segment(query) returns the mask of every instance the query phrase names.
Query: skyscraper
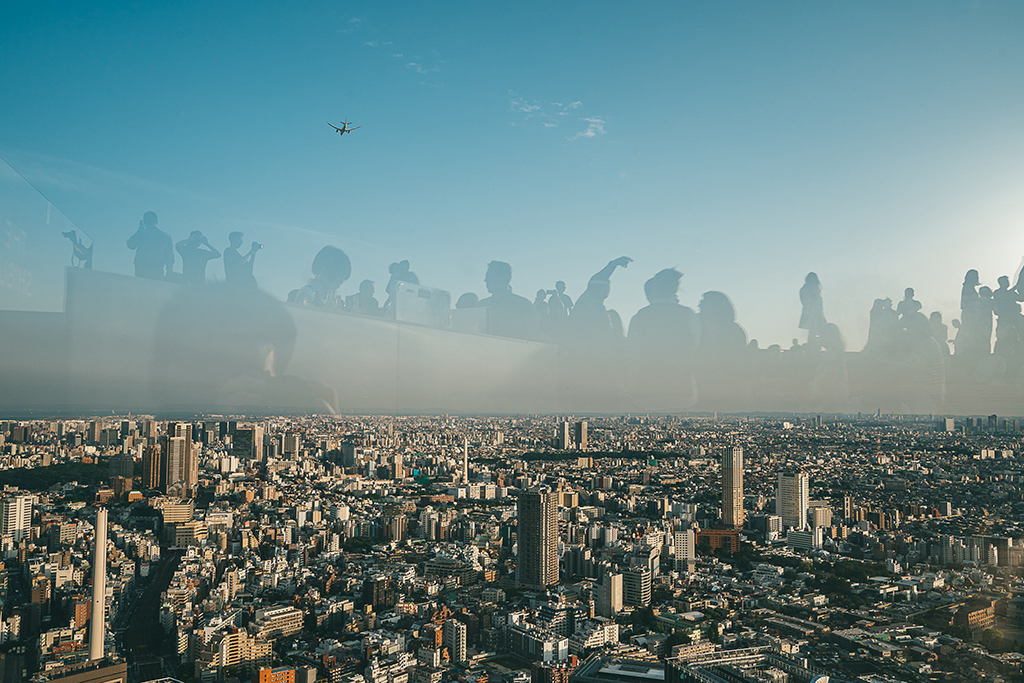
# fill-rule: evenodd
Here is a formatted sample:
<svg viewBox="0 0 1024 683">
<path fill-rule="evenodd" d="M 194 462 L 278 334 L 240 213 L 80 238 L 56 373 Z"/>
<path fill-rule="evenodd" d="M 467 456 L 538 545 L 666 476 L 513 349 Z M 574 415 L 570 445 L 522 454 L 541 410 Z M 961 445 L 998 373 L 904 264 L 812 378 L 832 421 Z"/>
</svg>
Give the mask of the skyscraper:
<svg viewBox="0 0 1024 683">
<path fill-rule="evenodd" d="M 190 446 L 185 437 L 177 436 L 169 436 L 165 442 L 166 446 L 165 469 L 163 478 L 164 490 L 179 482 L 184 481 L 187 464 L 187 456 Z"/>
<path fill-rule="evenodd" d="M 779 472 L 776 505 L 776 512 L 781 519 L 783 528 L 790 527 L 797 529 L 804 529 L 806 522 L 807 510 L 809 506 L 809 479 L 805 473 L 796 471 Z"/>
<path fill-rule="evenodd" d="M 526 586 L 544 587 L 557 584 L 559 580 L 559 572 L 557 552 L 558 536 L 557 493 L 545 487 L 531 489 L 520 494 L 517 505 L 518 519 L 518 529 L 517 533 L 518 553 L 517 580 Z"/>
<path fill-rule="evenodd" d="M 101 659 L 104 655 L 105 625 L 105 594 L 106 572 L 107 520 L 107 510 L 100 507 L 97 511 L 95 527 L 93 569 L 92 611 L 89 629 L 89 660 Z"/>
<path fill-rule="evenodd" d="M 30 535 L 31 529 L 33 497 L 25 495 L 5 497 L 0 505 L 0 528 L 3 534 L 13 536 L 14 542 L 19 542 Z"/>
<path fill-rule="evenodd" d="M 744 522 L 743 499 L 743 449 L 738 446 L 722 454 L 722 509 L 724 525 L 729 528 L 742 528 Z"/>
<path fill-rule="evenodd" d="M 98 420 L 90 423 L 87 434 L 87 443 L 90 445 L 99 445 L 101 433 L 105 426 L 103 422 Z"/>
<path fill-rule="evenodd" d="M 231 454 L 243 460 L 261 460 L 263 455 L 263 428 L 258 426 L 247 428 L 236 428 L 233 432 Z"/>
<path fill-rule="evenodd" d="M 575 424 L 574 444 L 577 449 L 583 451 L 587 450 L 588 440 L 588 423 L 585 421 L 580 421 Z"/>
<path fill-rule="evenodd" d="M 148 490 L 159 490 L 164 488 L 163 479 L 162 448 L 161 444 L 156 444 L 144 447 L 142 456 L 143 474 L 142 488 Z"/>
<path fill-rule="evenodd" d="M 561 450 L 566 450 L 570 448 L 571 440 L 570 422 L 560 422 L 556 431 L 555 447 Z"/>
</svg>

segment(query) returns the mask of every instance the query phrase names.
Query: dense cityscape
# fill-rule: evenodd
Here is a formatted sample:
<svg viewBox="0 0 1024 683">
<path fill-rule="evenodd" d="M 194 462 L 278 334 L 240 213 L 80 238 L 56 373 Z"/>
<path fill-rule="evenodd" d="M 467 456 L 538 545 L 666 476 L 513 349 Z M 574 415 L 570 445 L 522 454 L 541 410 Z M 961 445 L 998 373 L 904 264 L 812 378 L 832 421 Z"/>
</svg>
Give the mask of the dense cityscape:
<svg viewBox="0 0 1024 683">
<path fill-rule="evenodd" d="M 3 682 L 78 683 L 152 680 L 367 683 L 678 683 L 685 681 L 884 681 L 1007 680 L 1020 676 L 1024 635 L 1024 541 L 1020 419 L 872 415 L 400 417 L 279 417 L 213 416 L 175 423 L 134 415 L 0 422 L 3 554 L 0 662 Z"/>
</svg>

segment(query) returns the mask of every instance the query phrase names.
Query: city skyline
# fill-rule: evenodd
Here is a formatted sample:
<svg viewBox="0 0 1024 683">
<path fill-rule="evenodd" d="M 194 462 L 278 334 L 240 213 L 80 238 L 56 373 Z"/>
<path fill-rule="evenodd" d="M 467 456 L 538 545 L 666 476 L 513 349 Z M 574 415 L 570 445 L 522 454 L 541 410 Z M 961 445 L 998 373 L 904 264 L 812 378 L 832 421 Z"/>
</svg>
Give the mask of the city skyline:
<svg viewBox="0 0 1024 683">
<path fill-rule="evenodd" d="M 43 668 L 51 681 L 113 680 L 140 683 L 193 671 L 210 680 L 242 675 L 287 680 L 357 676 L 378 683 L 395 674 L 423 683 L 456 671 L 498 679 L 591 683 L 596 669 L 644 668 L 654 680 L 741 659 L 758 671 L 786 668 L 850 681 L 866 662 L 880 675 L 908 679 L 970 665 L 991 673 L 1012 662 L 1024 564 L 1024 522 L 1019 513 L 1020 420 L 901 416 L 715 417 L 598 417 L 588 420 L 588 450 L 562 449 L 557 434 L 567 417 L 215 416 L 169 421 L 133 415 L 0 421 L 0 462 L 5 526 L 0 543 L 9 577 L 29 571 L 27 592 L 0 585 L 12 612 L 0 624 L 6 642 L 38 643 L 38 666 L 18 646 L 0 651 L 2 668 Z M 145 460 L 166 439 L 187 441 L 198 462 L 198 479 L 161 491 L 146 487 Z M 742 524 L 731 528 L 724 471 L 743 457 Z M 18 543 L 5 521 L 20 500 L 28 531 Z"/>
</svg>

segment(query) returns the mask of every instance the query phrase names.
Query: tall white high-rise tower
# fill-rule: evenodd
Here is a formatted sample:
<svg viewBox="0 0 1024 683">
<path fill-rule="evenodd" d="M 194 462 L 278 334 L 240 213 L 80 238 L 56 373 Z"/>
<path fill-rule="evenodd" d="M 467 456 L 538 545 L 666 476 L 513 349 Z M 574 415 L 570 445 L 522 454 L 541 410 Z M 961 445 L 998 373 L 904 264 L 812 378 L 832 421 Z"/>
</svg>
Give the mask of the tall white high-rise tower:
<svg viewBox="0 0 1024 683">
<path fill-rule="evenodd" d="M 98 508 L 96 518 L 94 539 L 93 584 L 91 618 L 89 629 L 89 660 L 101 659 L 104 655 L 105 623 L 105 595 L 107 528 L 107 510 L 103 508 Z"/>
</svg>

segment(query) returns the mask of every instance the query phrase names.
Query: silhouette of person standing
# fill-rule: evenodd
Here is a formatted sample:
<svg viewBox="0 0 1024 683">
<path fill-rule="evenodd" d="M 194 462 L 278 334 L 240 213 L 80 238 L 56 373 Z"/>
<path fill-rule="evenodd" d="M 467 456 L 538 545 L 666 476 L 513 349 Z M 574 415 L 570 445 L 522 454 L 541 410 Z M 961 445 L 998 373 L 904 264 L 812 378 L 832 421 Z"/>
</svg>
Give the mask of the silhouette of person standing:
<svg viewBox="0 0 1024 683">
<path fill-rule="evenodd" d="M 980 283 L 979 275 L 977 270 L 971 269 L 966 272 L 961 293 L 961 308 L 960 325 L 954 343 L 954 355 L 962 357 L 981 355 L 988 352 L 983 350 L 983 346 L 981 328 L 982 327 L 981 302 L 977 289 Z"/>
<path fill-rule="evenodd" d="M 897 314 L 903 327 L 906 328 L 907 324 L 907 318 L 913 314 L 919 312 L 923 306 L 914 299 L 914 289 L 907 287 L 905 291 L 904 299 L 899 302 L 896 309 Z"/>
<path fill-rule="evenodd" d="M 999 276 L 998 281 L 999 287 L 993 294 L 993 305 L 994 311 L 998 318 L 996 332 L 998 338 L 1000 330 L 1008 326 L 1018 327 L 1021 314 L 1020 302 L 1022 298 L 1015 289 L 1010 289 L 1009 276 Z"/>
<path fill-rule="evenodd" d="M 816 273 L 811 272 L 806 275 L 805 282 L 799 291 L 802 308 L 802 312 L 798 328 L 808 330 L 808 340 L 809 344 L 818 334 L 820 329 L 827 323 L 823 311 L 823 302 L 821 294 L 821 285 Z"/>
<path fill-rule="evenodd" d="M 696 355 L 701 336 L 699 320 L 693 310 L 679 304 L 677 291 L 682 274 L 674 269 L 664 269 L 647 281 L 644 287 L 649 305 L 637 312 L 630 321 L 626 344 L 631 392 L 641 409 L 672 412 L 688 408 L 697 403 L 697 389 L 694 373 Z"/>
<path fill-rule="evenodd" d="M 206 269 L 209 261 L 220 257 L 221 253 L 210 245 L 208 239 L 199 231 L 193 231 L 188 238 L 177 243 L 176 249 L 182 258 L 182 269 L 184 280 L 190 284 L 204 284 L 206 280 Z"/>
<path fill-rule="evenodd" d="M 144 214 L 137 231 L 127 240 L 127 247 L 135 251 L 134 265 L 136 277 L 155 279 L 165 279 L 172 270 L 174 263 L 173 243 L 171 237 L 157 227 L 158 220 L 155 212 L 149 211 Z"/>
<path fill-rule="evenodd" d="M 257 283 L 253 274 L 254 261 L 257 253 L 262 248 L 262 244 L 254 241 L 247 255 L 241 255 L 239 250 L 243 242 L 244 233 L 237 230 L 229 234 L 229 247 L 225 249 L 223 257 L 226 282 L 230 285 L 246 288 L 257 288 Z"/>
<path fill-rule="evenodd" d="M 493 261 L 488 264 L 485 276 L 485 285 L 491 296 L 479 301 L 479 306 L 488 308 L 488 333 L 494 335 L 529 340 L 536 340 L 540 338 L 538 319 L 535 309 L 530 301 L 523 297 L 513 294 L 511 287 L 512 269 L 507 262 Z"/>
<path fill-rule="evenodd" d="M 395 296 L 400 282 L 406 282 L 412 284 L 419 284 L 418 276 L 410 270 L 410 264 L 408 260 L 404 260 L 390 264 L 389 268 L 390 278 L 386 286 L 385 290 L 388 295 L 382 308 L 386 316 L 394 318 L 395 314 L 394 308 L 395 304 Z"/>
<path fill-rule="evenodd" d="M 606 266 L 591 277 L 585 290 L 578 298 L 569 319 L 571 332 L 577 341 L 594 342 L 599 345 L 611 339 L 621 339 L 623 335 L 621 319 L 616 312 L 607 310 L 604 303 L 610 293 L 610 277 L 618 267 L 626 268 L 633 259 L 623 256 L 609 262 Z"/>
<path fill-rule="evenodd" d="M 548 302 L 551 318 L 560 319 L 567 317 L 570 313 L 573 307 L 573 301 L 565 292 L 566 286 L 564 281 L 560 280 L 556 282 L 554 290 L 549 290 L 550 297 Z"/>
</svg>

